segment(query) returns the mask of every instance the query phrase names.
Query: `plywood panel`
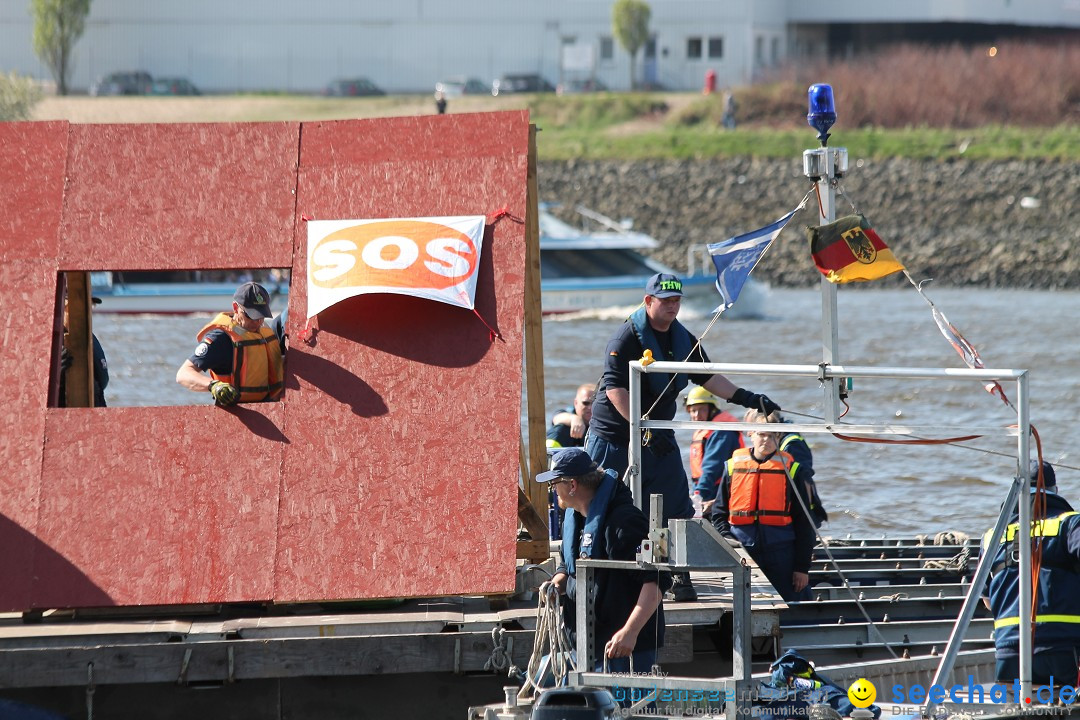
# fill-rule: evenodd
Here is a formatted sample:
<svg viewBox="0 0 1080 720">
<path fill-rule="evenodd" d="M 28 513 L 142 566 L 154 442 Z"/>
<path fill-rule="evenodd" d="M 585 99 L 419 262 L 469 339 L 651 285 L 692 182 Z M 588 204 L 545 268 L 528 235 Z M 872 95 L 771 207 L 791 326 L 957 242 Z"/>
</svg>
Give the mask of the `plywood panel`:
<svg viewBox="0 0 1080 720">
<path fill-rule="evenodd" d="M 285 452 L 276 596 L 280 599 L 409 596 L 512 591 L 515 550 L 523 305 L 524 227 L 506 219 L 487 227 L 481 258 L 476 311 L 503 336 L 492 343 L 485 325 L 468 310 L 403 296 L 373 295 L 349 300 L 321 313 L 313 345 L 294 344 L 289 361 L 299 388 L 287 398 L 287 428 L 294 441 Z M 525 113 L 495 114 L 304 124 L 297 211 L 319 219 L 491 214 L 503 205 L 520 218 L 524 215 L 528 125 Z M 306 258 L 301 227 L 290 307 L 295 324 L 304 323 Z M 327 562 L 336 562 L 334 573 L 324 572 Z"/>
<path fill-rule="evenodd" d="M 60 260 L 63 269 L 123 269 L 132 270 L 282 267 L 291 266 L 295 179 L 299 127 L 297 123 L 173 124 L 72 125 Z"/>
<path fill-rule="evenodd" d="M 9 123 L 0 123 L 0 198 L 0 248 L 4 263 L 28 259 L 53 259 L 56 253 L 61 204 L 63 197 L 67 152 L 68 126 L 67 122 Z"/>
<path fill-rule="evenodd" d="M 215 407 L 56 409 L 49 410 L 38 538 L 54 552 L 37 562 L 33 600 L 36 607 L 209 603 L 271 599 L 280 465 L 286 439 L 281 431 L 283 408 L 276 402 L 225 409 Z"/>
<path fill-rule="evenodd" d="M 0 384 L 0 484 L 0 576 L 0 609 L 9 610 L 28 606 L 34 554 L 45 550 L 36 536 L 42 453 L 49 379 L 48 370 L 52 336 L 56 278 L 53 262 L 47 261 L 0 262 L 0 295 L 3 311 L 0 315 L 0 365 L 7 380 Z"/>
</svg>

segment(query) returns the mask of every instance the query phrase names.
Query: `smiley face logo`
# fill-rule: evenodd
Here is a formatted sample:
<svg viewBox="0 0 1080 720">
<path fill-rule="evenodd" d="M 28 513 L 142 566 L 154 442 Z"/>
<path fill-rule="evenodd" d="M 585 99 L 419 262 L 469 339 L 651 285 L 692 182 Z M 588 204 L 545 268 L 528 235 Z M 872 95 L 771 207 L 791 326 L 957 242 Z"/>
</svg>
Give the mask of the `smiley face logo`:
<svg viewBox="0 0 1080 720">
<path fill-rule="evenodd" d="M 876 698 L 876 689 L 874 685 L 864 678 L 860 678 L 851 685 L 848 690 L 848 697 L 851 703 L 857 708 L 866 708 L 870 706 Z"/>
</svg>

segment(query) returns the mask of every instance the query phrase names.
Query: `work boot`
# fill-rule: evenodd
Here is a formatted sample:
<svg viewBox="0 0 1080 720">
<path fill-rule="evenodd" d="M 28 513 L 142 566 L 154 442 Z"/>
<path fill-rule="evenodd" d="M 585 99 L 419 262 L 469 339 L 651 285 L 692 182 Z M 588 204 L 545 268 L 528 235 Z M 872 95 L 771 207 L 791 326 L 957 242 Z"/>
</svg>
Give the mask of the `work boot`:
<svg viewBox="0 0 1080 720">
<path fill-rule="evenodd" d="M 682 572 L 680 573 L 675 573 L 673 579 L 672 593 L 674 602 L 692 602 L 697 600 L 697 594 L 696 590 L 692 584 L 689 572 Z"/>
</svg>

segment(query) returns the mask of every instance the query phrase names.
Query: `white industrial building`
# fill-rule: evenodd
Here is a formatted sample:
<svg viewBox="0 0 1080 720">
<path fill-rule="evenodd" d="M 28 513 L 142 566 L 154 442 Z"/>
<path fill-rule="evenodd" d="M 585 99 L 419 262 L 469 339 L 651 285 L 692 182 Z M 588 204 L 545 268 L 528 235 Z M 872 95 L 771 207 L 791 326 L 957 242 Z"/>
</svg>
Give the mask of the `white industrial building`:
<svg viewBox="0 0 1080 720">
<path fill-rule="evenodd" d="M 630 86 L 630 58 L 612 37 L 610 0 L 184 0 L 93 0 L 85 33 L 76 46 L 70 87 L 84 91 L 94 78 L 118 70 L 145 70 L 155 76 L 186 76 L 208 92 L 259 91 L 316 92 L 334 78 L 365 76 L 389 92 L 430 91 L 436 81 L 449 76 L 471 76 L 488 82 L 504 73 L 538 73 L 554 84 L 565 78 L 596 78 L 614 90 Z M 715 71 L 719 86 L 745 84 L 790 58 L 835 53 L 895 40 L 992 40 L 1003 35 L 1080 29 L 1080 0 L 909 0 L 904 3 L 846 0 L 650 0 L 652 38 L 637 61 L 638 80 L 676 90 L 700 89 L 707 70 Z M 27 0 L 1 0 L 0 5 L 0 70 L 50 80 L 50 74 L 32 51 L 32 21 Z"/>
</svg>

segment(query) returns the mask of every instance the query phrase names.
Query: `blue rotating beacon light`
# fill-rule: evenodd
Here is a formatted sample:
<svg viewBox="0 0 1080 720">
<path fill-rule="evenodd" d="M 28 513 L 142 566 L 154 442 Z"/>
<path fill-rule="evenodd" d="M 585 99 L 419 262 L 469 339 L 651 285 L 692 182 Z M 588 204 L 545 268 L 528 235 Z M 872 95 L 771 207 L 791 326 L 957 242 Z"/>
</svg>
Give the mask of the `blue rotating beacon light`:
<svg viewBox="0 0 1080 720">
<path fill-rule="evenodd" d="M 829 136 L 829 130 L 836 121 L 836 115 L 832 87 L 828 84 L 820 83 L 811 85 L 808 90 L 809 111 L 807 117 L 808 124 L 818 131 L 818 138 L 822 147 L 826 147 Z"/>
</svg>

